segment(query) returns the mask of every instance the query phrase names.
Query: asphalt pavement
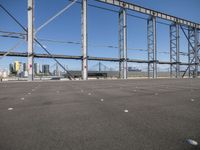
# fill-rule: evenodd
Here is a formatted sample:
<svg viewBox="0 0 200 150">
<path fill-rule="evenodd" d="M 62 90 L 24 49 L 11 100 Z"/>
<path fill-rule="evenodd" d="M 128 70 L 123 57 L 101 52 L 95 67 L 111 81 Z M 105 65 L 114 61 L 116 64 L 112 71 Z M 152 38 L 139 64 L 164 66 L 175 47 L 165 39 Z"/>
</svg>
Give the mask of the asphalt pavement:
<svg viewBox="0 0 200 150">
<path fill-rule="evenodd" d="M 152 80 L 142 79 L 140 80 L 110 80 L 76 81 L 23 82 L 6 82 L 0 83 L 0 150 L 200 150 L 200 79 L 162 79 Z"/>
</svg>

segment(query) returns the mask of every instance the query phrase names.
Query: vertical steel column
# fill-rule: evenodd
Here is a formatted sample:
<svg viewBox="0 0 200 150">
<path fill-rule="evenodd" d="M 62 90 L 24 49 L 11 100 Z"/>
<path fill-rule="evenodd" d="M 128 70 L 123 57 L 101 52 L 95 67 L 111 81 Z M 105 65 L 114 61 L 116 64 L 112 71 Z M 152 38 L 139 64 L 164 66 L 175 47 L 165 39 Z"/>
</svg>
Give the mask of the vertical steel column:
<svg viewBox="0 0 200 150">
<path fill-rule="evenodd" d="M 194 76 L 195 78 L 198 77 L 198 72 L 199 60 L 199 56 L 198 58 L 199 54 L 198 56 L 200 47 L 199 43 L 200 45 L 199 40 L 199 36 L 198 29 L 195 28 L 195 48 L 194 46 L 195 50 L 195 59 L 194 57 L 195 61 L 195 69 Z"/>
<path fill-rule="evenodd" d="M 87 48 L 88 50 L 87 43 L 87 0 L 82 0 L 82 78 L 83 80 L 87 80 L 88 78 L 88 63 Z"/>
<path fill-rule="evenodd" d="M 154 16 L 150 16 L 150 17 L 147 21 L 147 33 L 148 49 L 148 77 L 157 78 L 157 51 L 156 34 L 156 17 Z"/>
<path fill-rule="evenodd" d="M 180 76 L 180 58 L 179 53 L 180 55 L 179 44 L 179 25 L 175 23 L 171 24 L 173 25 L 170 25 L 170 64 L 171 62 L 170 69 L 170 75 L 171 79 L 173 77 L 179 78 Z"/>
<path fill-rule="evenodd" d="M 196 62 L 195 57 L 195 52 L 196 54 L 195 50 L 196 52 L 195 47 L 195 29 L 190 27 L 188 29 L 188 41 L 189 39 L 188 44 L 188 64 L 189 64 L 188 68 L 189 66 L 188 70 L 188 74 L 189 78 L 191 77 L 195 77 L 195 60 Z"/>
<path fill-rule="evenodd" d="M 121 79 L 127 79 L 127 21 L 126 10 L 123 8 L 122 8 L 119 13 L 119 60 L 120 58 L 119 67 L 119 75 Z"/>
<path fill-rule="evenodd" d="M 34 63 L 33 50 L 34 34 L 33 30 L 34 28 L 34 21 L 33 23 L 34 18 L 33 20 L 34 16 L 34 0 L 28 0 L 28 79 L 29 81 L 33 81 L 34 79 L 34 74 L 33 76 L 34 71 L 33 68 L 34 70 L 33 63 L 34 65 L 33 61 Z"/>
</svg>

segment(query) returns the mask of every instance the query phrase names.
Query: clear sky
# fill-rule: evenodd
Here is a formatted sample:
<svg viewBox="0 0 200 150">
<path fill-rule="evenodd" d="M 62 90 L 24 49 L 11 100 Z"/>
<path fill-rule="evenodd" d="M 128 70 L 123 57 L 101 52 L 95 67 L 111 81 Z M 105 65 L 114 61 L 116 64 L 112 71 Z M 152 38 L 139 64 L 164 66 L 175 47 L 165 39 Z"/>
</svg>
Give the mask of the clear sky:
<svg viewBox="0 0 200 150">
<path fill-rule="evenodd" d="M 118 46 L 118 13 L 108 11 L 88 6 L 88 56 L 108 57 L 117 58 L 118 56 L 118 49 L 114 48 L 109 48 L 106 46 Z M 60 41 L 66 41 L 81 42 L 81 4 L 74 4 L 72 7 L 36 34 L 36 38 L 49 39 Z M 200 2 L 199 0 L 125 0 L 142 6 L 160 11 L 185 19 L 200 23 L 200 16 L 199 12 Z M 128 16 L 127 20 L 128 34 L 128 58 L 147 60 L 147 51 L 130 50 L 133 49 L 147 49 L 147 25 L 146 20 L 136 18 Z M 35 0 L 35 30 L 37 28 L 52 16 L 58 12 L 68 4 L 71 3 L 67 0 Z M 27 26 L 27 0 L 0 0 L 0 3 L 5 7 L 25 26 Z M 158 59 L 164 61 L 169 61 L 169 54 L 164 54 L 159 52 L 169 52 L 169 26 L 157 24 L 157 39 Z M 41 41 L 42 44 L 46 46 L 49 51 L 54 54 L 75 55 L 81 55 L 81 44 L 52 43 L 52 42 Z M 10 18 L 0 9 L 0 30 L 6 31 L 23 32 L 23 30 Z M 0 50 L 6 51 L 13 47 L 17 42 L 22 41 L 19 47 L 18 47 L 12 51 L 19 51 L 26 52 L 27 48 L 27 44 L 24 40 L 5 38 L 0 37 Z M 24 58 L 6 57 L 0 60 L 0 68 L 8 68 L 8 64 L 16 60 L 24 62 L 28 60 Z M 59 60 L 63 65 L 67 65 L 69 69 L 73 69 L 76 70 L 81 68 L 81 61 L 73 60 Z M 94 0 L 88 0 L 88 3 L 119 11 L 119 8 L 93 1 Z M 187 52 L 187 42 L 182 32 L 181 37 L 180 48 L 182 52 Z M 48 64 L 52 65 L 56 63 L 51 59 L 41 59 L 35 59 L 35 61 L 41 64 Z M 117 63 L 107 62 L 102 63 L 114 69 L 118 69 Z M 129 63 L 129 66 L 136 66 L 143 69 L 148 65 L 143 64 Z M 136 12 L 128 11 L 129 14 L 147 18 L 148 16 L 137 13 Z M 35 53 L 45 53 L 41 48 L 35 45 Z M 89 61 L 89 69 L 94 69 L 93 66 L 99 62 L 93 61 Z M 187 57 L 181 57 L 181 61 L 187 61 Z M 168 65 L 161 67 L 159 68 L 168 68 Z M 159 21 L 170 23 L 159 19 Z"/>
</svg>

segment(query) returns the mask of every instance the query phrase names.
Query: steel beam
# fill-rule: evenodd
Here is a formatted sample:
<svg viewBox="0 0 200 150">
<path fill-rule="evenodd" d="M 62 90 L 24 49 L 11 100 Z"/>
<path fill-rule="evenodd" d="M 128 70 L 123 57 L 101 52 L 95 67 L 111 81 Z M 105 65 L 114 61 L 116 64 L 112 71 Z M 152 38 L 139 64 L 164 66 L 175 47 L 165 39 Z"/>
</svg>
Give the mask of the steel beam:
<svg viewBox="0 0 200 150">
<path fill-rule="evenodd" d="M 87 41 L 87 0 L 82 0 L 82 78 L 83 80 L 87 80 L 88 78 L 88 63 L 87 48 L 88 50 Z"/>
<path fill-rule="evenodd" d="M 33 17 L 34 19 L 34 0 L 28 0 L 28 79 L 29 81 L 33 81 L 34 79 L 33 71 L 34 67 L 33 66 L 34 62 L 33 51 L 34 33 L 34 24 L 33 19 L 34 21 Z"/>
<path fill-rule="evenodd" d="M 170 63 L 171 61 L 170 70 L 170 75 L 171 79 L 173 77 L 179 78 L 180 76 L 180 59 L 179 54 L 180 56 L 179 39 L 180 39 L 179 34 L 179 25 L 175 23 L 174 23 L 170 25 Z"/>
<path fill-rule="evenodd" d="M 35 53 L 34 56 L 34 58 L 48 58 L 52 59 L 52 57 L 58 59 L 67 59 L 78 60 L 82 60 L 82 56 L 78 56 L 64 55 L 52 54 L 52 56 L 51 56 L 47 54 L 39 54 Z M 97 61 L 107 61 L 114 62 L 118 62 L 121 60 L 118 58 L 112 58 L 100 57 L 96 57 L 88 56 L 88 60 Z M 5 56 L 10 57 L 27 57 L 28 55 L 28 53 L 20 52 L 10 52 Z M 127 59 L 127 62 L 138 63 L 150 63 L 146 60 L 131 59 Z M 160 61 L 158 61 L 158 64 L 169 64 L 169 65 L 173 63 L 170 62 Z M 7 52 L 8 51 L 0 51 L 0 56 L 4 56 Z M 187 66 L 190 64 L 188 63 L 184 63 L 182 62 L 178 65 L 182 65 Z M 190 65 L 195 65 L 194 63 Z"/>
<path fill-rule="evenodd" d="M 147 32 L 148 49 L 148 77 L 151 78 L 151 77 L 153 78 L 157 78 L 157 62 L 158 64 L 157 57 L 157 51 L 156 34 L 156 17 L 154 16 L 150 16 L 148 20 L 147 21 L 147 30 L 148 34 Z"/>
<path fill-rule="evenodd" d="M 157 11 L 136 5 L 132 3 L 125 2 L 120 0 L 97 0 L 95 1 L 102 2 L 108 4 L 109 4 L 119 7 L 127 9 L 141 13 L 148 15 L 152 15 L 159 18 L 173 22 L 177 22 L 176 23 L 190 27 L 197 27 L 195 28 L 200 29 L 200 24 L 193 22 L 180 18 L 170 15 Z"/>
<path fill-rule="evenodd" d="M 127 20 L 126 11 L 125 9 L 121 9 L 119 13 L 119 60 L 120 58 L 119 66 L 119 77 L 122 79 L 127 79 Z"/>
</svg>

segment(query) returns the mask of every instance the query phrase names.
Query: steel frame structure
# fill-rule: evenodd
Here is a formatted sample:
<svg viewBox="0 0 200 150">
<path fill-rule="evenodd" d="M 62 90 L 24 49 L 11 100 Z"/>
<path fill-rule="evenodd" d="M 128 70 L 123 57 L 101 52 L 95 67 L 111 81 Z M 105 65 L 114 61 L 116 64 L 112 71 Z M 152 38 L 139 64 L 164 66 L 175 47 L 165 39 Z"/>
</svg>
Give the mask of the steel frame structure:
<svg viewBox="0 0 200 150">
<path fill-rule="evenodd" d="M 119 15 L 119 58 L 110 58 L 92 57 L 88 56 L 87 31 L 87 0 L 82 0 L 82 11 L 81 23 L 82 31 L 82 56 L 55 55 L 50 54 L 46 49 L 34 36 L 34 0 L 28 0 L 28 29 L 27 33 L 28 41 L 28 53 L 12 52 L 6 55 L 11 56 L 28 57 L 28 68 L 29 79 L 31 82 L 34 78 L 33 73 L 33 66 L 34 57 L 43 58 L 52 58 L 56 61 L 56 59 L 73 59 L 82 60 L 82 79 L 87 81 L 88 64 L 88 60 L 109 61 L 119 62 L 119 66 L 120 78 L 127 79 L 127 62 L 146 63 L 148 64 L 148 77 L 157 78 L 157 64 L 170 64 L 170 76 L 178 78 L 180 75 L 180 65 L 187 65 L 188 67 L 184 74 L 188 71 L 189 77 L 197 77 L 198 73 L 199 61 L 199 53 L 200 45 L 199 38 L 200 24 L 183 19 L 170 15 L 157 11 L 139 6 L 134 4 L 119 0 L 93 0 L 95 1 L 103 3 L 112 5 L 120 8 Z M 128 10 L 135 11 L 149 16 L 147 23 L 148 55 L 148 60 L 144 60 L 128 59 L 127 52 L 127 24 L 126 11 Z M 160 18 L 172 22 L 170 26 L 170 62 L 157 61 L 157 51 L 156 44 L 157 46 L 156 35 L 156 22 L 157 18 Z M 180 62 L 179 54 L 180 56 L 179 47 L 179 26 L 184 33 L 183 27 L 188 29 L 188 33 L 189 34 L 185 35 L 188 41 L 188 63 Z M 48 54 L 35 54 L 33 48 L 33 43 L 34 41 L 40 45 Z M 26 32 L 26 29 L 10 15 L 11 16 Z M 1 56 L 7 52 L 0 51 Z M 0 3 L 0 7 L 5 11 L 5 7 L 4 9 Z M 57 64 L 61 65 L 60 63 Z"/>
<path fill-rule="evenodd" d="M 104 3 L 109 4 L 126 9 L 127 9 L 141 13 L 151 16 L 153 16 L 166 20 L 173 22 L 175 22 L 183 25 L 186 26 L 195 28 L 200 29 L 200 24 L 196 23 L 180 18 L 170 15 L 157 11 L 136 5 L 132 3 L 124 2 L 126 1 L 116 0 L 94 0 L 96 1 Z"/>
<path fill-rule="evenodd" d="M 172 23 L 170 26 L 170 63 L 171 61 L 170 70 L 170 77 L 173 78 L 171 77 L 179 78 L 180 76 L 180 60 L 179 55 L 180 57 L 179 38 L 180 40 L 179 33 L 179 25 L 175 23 Z"/>
</svg>

